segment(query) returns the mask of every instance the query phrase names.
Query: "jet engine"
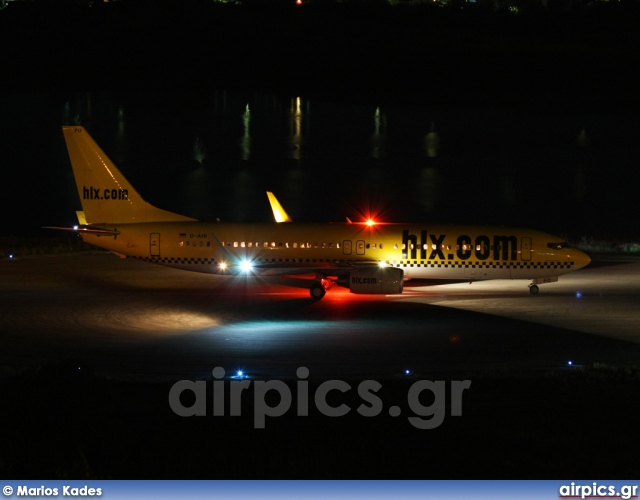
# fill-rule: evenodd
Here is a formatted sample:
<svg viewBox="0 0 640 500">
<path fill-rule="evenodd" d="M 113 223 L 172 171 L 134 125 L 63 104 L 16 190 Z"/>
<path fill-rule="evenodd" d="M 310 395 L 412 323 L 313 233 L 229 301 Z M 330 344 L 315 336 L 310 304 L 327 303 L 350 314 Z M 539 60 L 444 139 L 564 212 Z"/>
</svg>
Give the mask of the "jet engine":
<svg viewBox="0 0 640 500">
<path fill-rule="evenodd" d="M 360 294 L 399 294 L 403 292 L 404 274 L 402 269 L 391 267 L 378 267 L 369 269 L 359 269 L 349 273 L 347 283 L 339 281 L 338 284 L 349 288 L 351 293 Z"/>
</svg>

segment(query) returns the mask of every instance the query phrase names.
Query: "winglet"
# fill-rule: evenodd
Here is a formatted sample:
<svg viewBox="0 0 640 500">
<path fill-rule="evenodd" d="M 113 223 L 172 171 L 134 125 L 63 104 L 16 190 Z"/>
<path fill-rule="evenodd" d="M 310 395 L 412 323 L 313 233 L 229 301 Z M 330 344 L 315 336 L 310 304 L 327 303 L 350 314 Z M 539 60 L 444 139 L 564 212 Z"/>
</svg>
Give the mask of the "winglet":
<svg viewBox="0 0 640 500">
<path fill-rule="evenodd" d="M 267 195 L 271 206 L 274 218 L 277 223 L 288 222 L 293 222 L 292 220 L 279 202 L 275 196 L 271 191 L 267 191 Z"/>
</svg>

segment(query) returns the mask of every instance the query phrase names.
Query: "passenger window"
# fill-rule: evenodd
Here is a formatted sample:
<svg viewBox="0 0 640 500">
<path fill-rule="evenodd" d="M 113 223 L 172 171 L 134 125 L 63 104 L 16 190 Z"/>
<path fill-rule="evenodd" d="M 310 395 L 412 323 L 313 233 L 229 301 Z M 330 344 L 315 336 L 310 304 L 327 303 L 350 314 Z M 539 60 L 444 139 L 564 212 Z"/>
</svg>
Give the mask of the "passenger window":
<svg viewBox="0 0 640 500">
<path fill-rule="evenodd" d="M 237 248 L 238 246 L 238 242 L 234 242 L 233 244 L 234 248 Z"/>
</svg>

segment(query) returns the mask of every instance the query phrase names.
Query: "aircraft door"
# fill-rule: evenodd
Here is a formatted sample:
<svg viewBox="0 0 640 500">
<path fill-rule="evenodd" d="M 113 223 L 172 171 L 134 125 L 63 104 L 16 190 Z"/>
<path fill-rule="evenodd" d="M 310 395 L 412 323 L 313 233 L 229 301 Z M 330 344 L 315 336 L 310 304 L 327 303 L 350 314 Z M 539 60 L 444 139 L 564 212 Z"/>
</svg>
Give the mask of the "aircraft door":
<svg viewBox="0 0 640 500">
<path fill-rule="evenodd" d="M 356 243 L 356 254 L 359 255 L 364 255 L 365 253 L 365 242 L 362 240 L 357 240 Z"/>
<path fill-rule="evenodd" d="M 350 240 L 344 240 L 343 243 L 343 254 L 347 255 L 351 255 L 352 251 L 352 241 Z"/>
<path fill-rule="evenodd" d="M 526 261 L 530 261 L 531 259 L 532 241 L 532 237 L 521 237 L 521 260 Z"/>
<path fill-rule="evenodd" d="M 150 236 L 150 256 L 155 257 L 159 257 L 160 255 L 160 233 L 151 233 Z"/>
</svg>

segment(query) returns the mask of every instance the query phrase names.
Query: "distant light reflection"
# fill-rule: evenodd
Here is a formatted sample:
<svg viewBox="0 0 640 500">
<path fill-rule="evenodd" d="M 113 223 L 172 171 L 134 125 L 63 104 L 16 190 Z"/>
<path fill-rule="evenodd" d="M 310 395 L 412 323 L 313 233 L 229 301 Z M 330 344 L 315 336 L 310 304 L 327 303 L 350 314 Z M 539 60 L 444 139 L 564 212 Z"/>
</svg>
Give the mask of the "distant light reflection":
<svg viewBox="0 0 640 500">
<path fill-rule="evenodd" d="M 126 145 L 125 122 L 125 113 L 124 108 L 121 104 L 118 108 L 117 117 L 116 149 L 116 154 L 115 161 L 120 162 L 126 161 Z"/>
<path fill-rule="evenodd" d="M 583 127 L 580 132 L 576 141 L 576 144 L 580 147 L 586 147 L 587 145 L 587 138 L 586 129 L 587 128 Z"/>
<path fill-rule="evenodd" d="M 290 111 L 291 119 L 291 126 L 290 149 L 291 149 L 290 158 L 297 160 L 301 160 L 301 150 L 304 140 L 302 133 L 302 120 L 303 116 L 302 107 L 302 102 L 300 97 L 296 97 L 295 99 L 292 99 Z"/>
<path fill-rule="evenodd" d="M 249 104 L 247 103 L 242 119 L 243 123 L 243 135 L 240 141 L 241 153 L 241 160 L 249 160 L 251 155 L 251 139 L 250 130 L 251 114 Z"/>
<path fill-rule="evenodd" d="M 371 154 L 373 158 L 380 159 L 386 157 L 386 131 L 387 121 L 386 116 L 381 111 L 379 107 L 377 107 L 374 114 L 374 132 L 371 137 Z"/>
<path fill-rule="evenodd" d="M 200 138 L 196 137 L 193 148 L 193 159 L 199 163 L 202 164 L 206 158 L 206 148 Z"/>
<path fill-rule="evenodd" d="M 432 121 L 430 130 L 425 137 L 424 142 L 427 157 L 433 158 L 437 157 L 439 153 L 441 140 L 439 135 L 436 130 L 434 121 Z"/>
</svg>

